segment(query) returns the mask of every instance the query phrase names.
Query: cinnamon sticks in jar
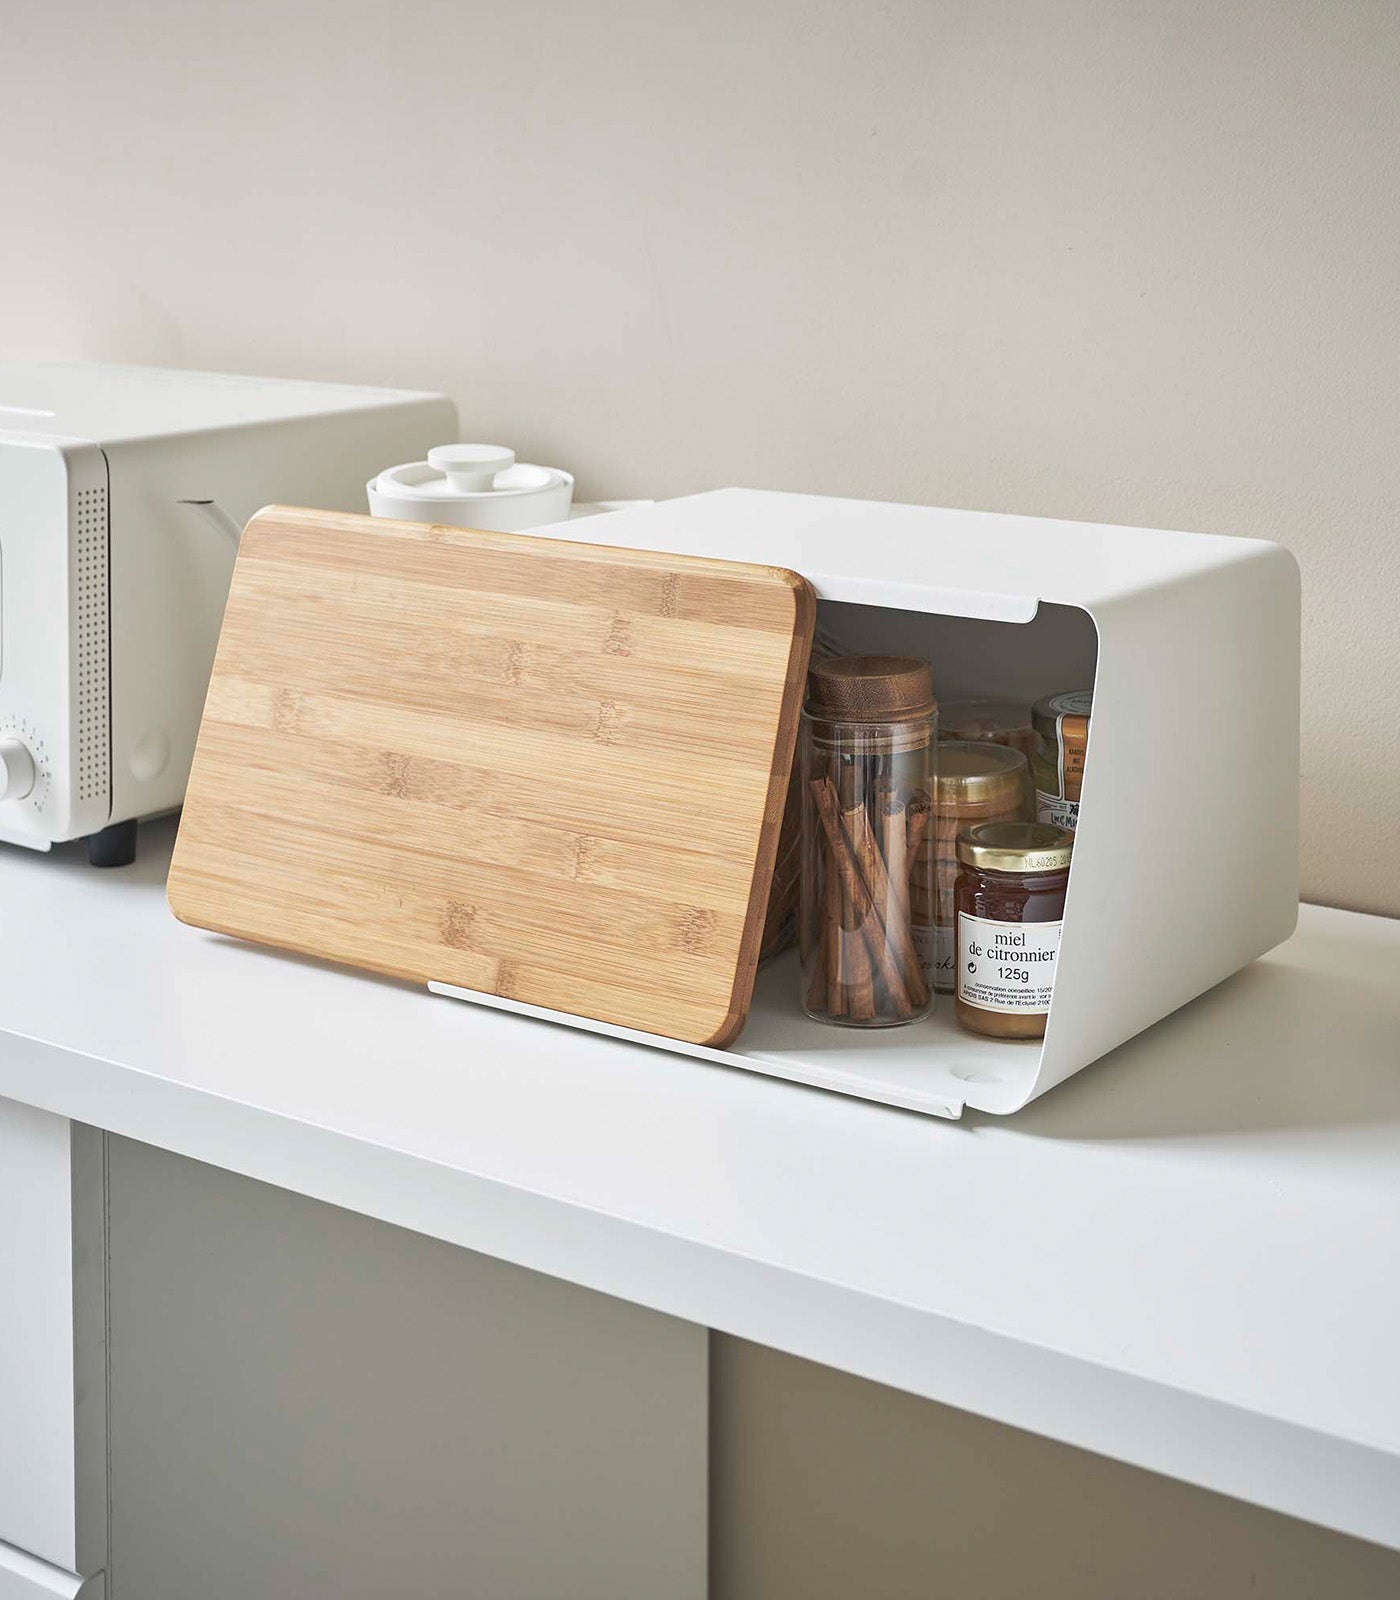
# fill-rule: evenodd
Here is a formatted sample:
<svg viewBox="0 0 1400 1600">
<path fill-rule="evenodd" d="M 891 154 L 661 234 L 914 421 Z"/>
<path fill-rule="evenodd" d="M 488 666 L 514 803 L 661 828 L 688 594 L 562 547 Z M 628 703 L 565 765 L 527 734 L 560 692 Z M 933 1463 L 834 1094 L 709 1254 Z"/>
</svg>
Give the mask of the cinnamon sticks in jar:
<svg viewBox="0 0 1400 1600">
<path fill-rule="evenodd" d="M 937 711 L 929 666 L 913 657 L 839 657 L 817 663 L 810 672 L 801 751 L 802 861 L 800 919 L 803 1005 L 810 1016 L 851 1026 L 885 1026 L 912 1021 L 926 1014 L 932 1002 L 931 968 L 934 910 L 931 880 L 914 869 L 924 855 L 931 817 L 931 778 Z"/>
</svg>

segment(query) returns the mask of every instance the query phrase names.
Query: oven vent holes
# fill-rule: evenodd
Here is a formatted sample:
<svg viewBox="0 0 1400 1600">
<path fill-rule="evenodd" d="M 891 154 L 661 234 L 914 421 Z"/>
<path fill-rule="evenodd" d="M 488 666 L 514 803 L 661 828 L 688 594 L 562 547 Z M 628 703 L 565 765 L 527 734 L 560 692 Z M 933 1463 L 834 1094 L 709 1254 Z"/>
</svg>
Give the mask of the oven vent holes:
<svg viewBox="0 0 1400 1600">
<path fill-rule="evenodd" d="M 81 803 L 107 798 L 109 778 L 109 684 L 107 491 L 101 486 L 77 492 L 76 582 L 77 760 L 77 800 Z"/>
</svg>

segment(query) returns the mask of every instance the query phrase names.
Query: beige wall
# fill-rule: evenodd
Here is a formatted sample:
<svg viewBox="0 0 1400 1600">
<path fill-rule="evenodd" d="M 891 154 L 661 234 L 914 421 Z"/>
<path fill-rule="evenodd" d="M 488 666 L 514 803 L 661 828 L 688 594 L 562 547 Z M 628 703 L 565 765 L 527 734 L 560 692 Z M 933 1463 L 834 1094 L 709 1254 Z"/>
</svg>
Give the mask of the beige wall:
<svg viewBox="0 0 1400 1600">
<path fill-rule="evenodd" d="M 0 1 L 0 350 L 446 387 L 458 399 L 466 431 L 578 469 L 584 493 L 665 495 L 733 482 L 1279 537 L 1297 553 L 1305 577 L 1304 882 L 1310 898 L 1400 914 L 1400 861 L 1391 814 L 1400 777 L 1400 559 L 1393 525 L 1399 505 L 1400 11 L 1388 0 L 979 3 L 969 0 L 516 3 L 239 0 Z"/>
</svg>

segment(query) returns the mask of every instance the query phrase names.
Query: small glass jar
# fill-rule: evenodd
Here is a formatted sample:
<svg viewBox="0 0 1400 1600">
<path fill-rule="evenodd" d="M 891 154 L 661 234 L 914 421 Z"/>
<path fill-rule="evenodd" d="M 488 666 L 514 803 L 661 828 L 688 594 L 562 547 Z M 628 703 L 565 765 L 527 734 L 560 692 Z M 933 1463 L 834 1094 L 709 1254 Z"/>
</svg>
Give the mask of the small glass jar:
<svg viewBox="0 0 1400 1600">
<path fill-rule="evenodd" d="M 1093 702 L 1093 690 L 1076 690 L 1049 695 L 1036 702 L 1032 715 L 1038 743 L 1031 756 L 1035 790 L 1035 814 L 1038 821 L 1076 830 Z"/>
<path fill-rule="evenodd" d="M 1030 816 L 1030 777 L 1025 754 L 992 742 L 939 741 L 933 795 L 933 824 L 915 868 L 916 874 L 931 874 L 934 883 L 936 932 L 932 977 L 936 991 L 953 992 L 955 972 L 953 887 L 959 870 L 955 840 L 969 827 L 981 822 L 1027 820 Z"/>
<path fill-rule="evenodd" d="M 799 920 L 801 1003 L 812 1018 L 853 1027 L 882 1027 L 912 1022 L 926 1015 L 932 1004 L 931 966 L 934 926 L 932 876 L 912 873 L 930 829 L 933 754 L 938 717 L 928 663 L 906 657 L 849 656 L 824 659 L 811 667 L 801 733 L 801 870 Z"/>
<path fill-rule="evenodd" d="M 976 825 L 958 837 L 957 852 L 961 868 L 955 884 L 957 962 L 956 1015 L 960 1025 L 973 1032 L 998 1039 L 1037 1039 L 1043 1037 L 1051 1002 L 1074 838 L 1070 830 L 1047 823 L 1005 822 Z"/>
</svg>

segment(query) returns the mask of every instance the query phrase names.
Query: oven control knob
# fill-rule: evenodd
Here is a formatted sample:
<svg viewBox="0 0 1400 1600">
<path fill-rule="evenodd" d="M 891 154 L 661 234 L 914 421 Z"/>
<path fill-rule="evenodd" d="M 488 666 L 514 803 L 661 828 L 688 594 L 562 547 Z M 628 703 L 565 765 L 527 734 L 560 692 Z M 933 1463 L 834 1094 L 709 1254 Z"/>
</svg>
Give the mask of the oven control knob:
<svg viewBox="0 0 1400 1600">
<path fill-rule="evenodd" d="M 36 770 L 33 758 L 27 747 L 18 738 L 11 736 L 0 736 L 0 801 L 22 799 L 30 793 L 36 780 Z"/>
</svg>

